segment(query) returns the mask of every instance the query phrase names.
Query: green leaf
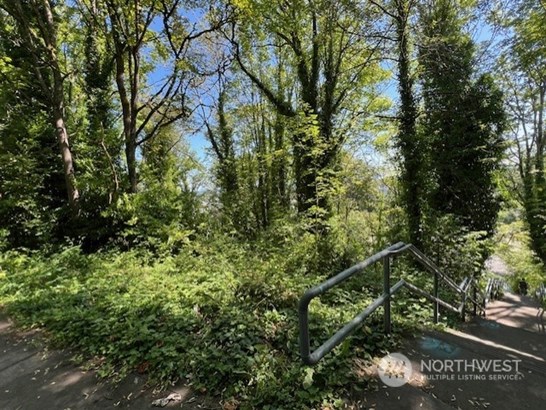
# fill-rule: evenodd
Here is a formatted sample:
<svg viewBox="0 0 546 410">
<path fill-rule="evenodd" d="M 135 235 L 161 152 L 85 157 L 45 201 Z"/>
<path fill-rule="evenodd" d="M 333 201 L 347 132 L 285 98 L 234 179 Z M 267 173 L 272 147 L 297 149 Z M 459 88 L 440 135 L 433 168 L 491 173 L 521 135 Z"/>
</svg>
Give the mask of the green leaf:
<svg viewBox="0 0 546 410">
<path fill-rule="evenodd" d="M 303 387 L 307 389 L 308 388 L 312 386 L 313 382 L 314 369 L 310 367 L 306 369 L 305 370 L 305 375 L 303 383 Z"/>
</svg>

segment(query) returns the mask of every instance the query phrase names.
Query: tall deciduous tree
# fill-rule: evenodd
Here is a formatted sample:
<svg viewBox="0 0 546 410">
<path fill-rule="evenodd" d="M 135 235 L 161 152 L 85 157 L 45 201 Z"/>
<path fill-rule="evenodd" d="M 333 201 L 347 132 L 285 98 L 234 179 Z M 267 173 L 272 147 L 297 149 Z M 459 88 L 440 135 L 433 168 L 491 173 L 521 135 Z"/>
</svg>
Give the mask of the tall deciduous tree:
<svg viewBox="0 0 546 410">
<path fill-rule="evenodd" d="M 220 200 L 225 211 L 226 215 L 234 217 L 233 213 L 239 206 L 239 177 L 238 173 L 233 130 L 228 121 L 226 111 L 226 96 L 227 92 L 224 78 L 219 76 L 218 84 L 220 88 L 218 94 L 216 111 L 217 115 L 217 126 L 215 129 L 206 119 L 207 136 L 211 144 L 217 160 L 216 175 L 220 190 Z"/>
<path fill-rule="evenodd" d="M 51 123 L 55 130 L 60 154 L 62 160 L 65 185 L 69 204 L 74 216 L 78 215 L 80 194 L 77 187 L 74 168 L 74 161 L 69 141 L 69 135 L 66 124 L 65 113 L 65 81 L 67 73 L 63 72 L 59 35 L 59 26 L 63 17 L 59 15 L 59 6 L 54 2 L 47 0 L 30 0 L 25 2 L 8 0 L 3 0 L 0 5 L 15 21 L 20 36 L 20 40 L 33 60 L 32 70 L 37 79 L 49 113 Z"/>
<path fill-rule="evenodd" d="M 185 4 L 179 0 L 137 0 L 129 2 L 118 0 L 102 0 L 95 4 L 97 12 L 104 10 L 107 16 L 105 25 L 111 45 L 115 69 L 115 81 L 121 107 L 122 121 L 129 186 L 129 192 L 136 193 L 138 184 L 137 151 L 145 142 L 151 139 L 162 129 L 188 116 L 188 90 L 199 71 L 196 53 L 193 53 L 190 46 L 198 38 L 218 29 L 223 23 L 224 16 L 220 14 L 208 15 L 205 9 L 196 9 L 203 19 L 211 19 L 210 24 L 206 26 L 189 22 L 185 15 Z"/>
<path fill-rule="evenodd" d="M 247 77 L 235 70 L 231 76 L 220 74 L 215 84 L 215 102 L 212 115 L 204 120 L 207 133 L 216 162 L 214 167 L 223 213 L 227 223 L 246 235 L 252 235 L 267 228 L 275 218 L 286 215 L 289 208 L 287 175 L 286 171 L 287 153 L 284 141 L 284 122 L 282 117 Z M 282 86 L 282 80 L 278 78 L 276 86 Z"/>
<path fill-rule="evenodd" d="M 293 162 L 298 210 L 301 214 L 309 214 L 316 218 L 328 212 L 328 197 L 340 150 L 346 136 L 336 132 L 337 116 L 345 107 L 348 100 L 362 97 L 358 92 L 366 80 L 373 84 L 373 76 L 379 71 L 374 60 L 378 44 L 370 44 L 367 30 L 371 31 L 369 21 L 356 3 L 351 1 L 312 1 L 304 0 L 291 2 L 251 0 L 235 2 L 240 18 L 228 35 L 233 45 L 235 57 L 241 69 L 271 103 L 281 115 L 294 119 L 300 124 L 292 135 Z M 274 61 L 275 50 L 281 48 L 286 54 L 285 61 L 297 82 L 297 99 L 291 100 L 272 85 L 270 79 L 263 75 L 264 70 L 255 66 L 255 55 L 270 55 L 270 63 Z"/>
<path fill-rule="evenodd" d="M 518 197 L 525 210 L 525 216 L 531 239 L 532 248 L 542 261 L 546 262 L 546 179 L 544 167 L 546 142 L 544 132 L 544 121 L 546 112 L 546 35 L 543 28 L 546 20 L 546 10 L 544 2 L 522 0 L 515 3 L 506 18 L 501 23 L 509 30 L 505 48 L 499 60 L 499 71 L 503 80 L 507 96 L 507 106 L 513 125 L 511 134 L 514 141 L 515 155 L 520 181 L 516 186 Z"/>
<path fill-rule="evenodd" d="M 57 145 L 52 142 L 51 122 L 43 104 L 36 103 L 47 99 L 42 94 L 32 69 L 34 61 L 25 47 L 23 47 L 12 21 L 0 9 L 0 113 L 0 195 L 0 234 L 10 246 L 19 247 L 35 248 L 51 240 L 51 227 L 56 221 L 58 213 L 50 211 L 66 204 L 66 197 L 62 169 L 59 165 Z"/>
</svg>

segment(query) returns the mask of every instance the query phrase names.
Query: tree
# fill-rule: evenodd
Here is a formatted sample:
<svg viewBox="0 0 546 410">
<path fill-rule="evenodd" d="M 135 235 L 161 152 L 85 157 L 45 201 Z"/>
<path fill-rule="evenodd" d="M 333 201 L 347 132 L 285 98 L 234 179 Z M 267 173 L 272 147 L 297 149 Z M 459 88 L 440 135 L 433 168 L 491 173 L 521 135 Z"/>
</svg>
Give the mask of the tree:
<svg viewBox="0 0 546 410">
<path fill-rule="evenodd" d="M 53 2 L 46 0 L 30 0 L 25 2 L 5 0 L 0 3 L 0 7 L 16 22 L 19 39 L 34 63 L 27 67 L 35 76 L 50 117 L 50 122 L 55 130 L 63 167 L 63 172 L 67 197 L 73 216 L 77 216 L 79 209 L 79 201 L 80 195 L 76 182 L 73 156 L 69 142 L 69 134 L 67 130 L 65 116 L 65 91 L 64 87 L 67 74 L 63 70 L 61 59 L 60 43 L 58 32 L 63 17 L 59 15 L 61 7 Z"/>
<path fill-rule="evenodd" d="M 431 172 L 433 180 L 429 203 L 433 211 L 440 214 L 451 214 L 457 217 L 463 225 L 472 230 L 483 231 L 492 234 L 500 202 L 495 193 L 494 172 L 498 167 L 504 151 L 503 134 L 506 126 L 502 92 L 498 88 L 490 75 L 477 73 L 474 42 L 464 31 L 464 15 L 458 2 L 451 0 L 442 0 L 428 4 L 421 12 L 423 38 L 420 44 L 419 56 L 422 69 L 421 79 L 424 97 L 424 130 L 430 142 Z"/>
<path fill-rule="evenodd" d="M 98 17 L 106 20 L 100 26 L 105 28 L 112 52 L 115 69 L 115 81 L 121 107 L 122 121 L 129 186 L 129 192 L 134 193 L 138 191 L 137 151 L 147 141 L 153 138 L 162 128 L 167 127 L 188 116 L 190 111 L 187 99 L 188 91 L 199 72 L 197 57 L 190 47 L 195 40 L 217 29 L 224 23 L 225 15 L 207 15 L 203 9 L 197 9 L 204 20 L 211 18 L 210 26 L 205 27 L 189 23 L 184 15 L 185 10 L 180 0 L 137 0 L 129 3 L 119 0 L 102 0 L 95 3 L 95 7 L 87 6 L 88 10 L 96 10 Z M 153 85 L 148 81 L 155 66 L 164 66 L 159 72 L 155 72 Z M 92 0 L 80 0 L 87 3 Z"/>
<path fill-rule="evenodd" d="M 207 136 L 210 142 L 217 161 L 215 172 L 220 191 L 220 201 L 224 210 L 225 215 L 229 217 L 235 225 L 239 225 L 239 217 L 235 216 L 239 213 L 240 204 L 239 197 L 239 175 L 238 171 L 234 137 L 232 128 L 228 122 L 225 104 L 227 91 L 224 77 L 220 75 L 218 81 L 219 86 L 216 111 L 217 115 L 217 127 L 215 128 L 205 119 L 205 124 L 207 131 Z"/>
<path fill-rule="evenodd" d="M 220 74 L 213 88 L 217 101 L 212 108 L 210 118 L 204 118 L 205 126 L 215 160 L 214 171 L 220 194 L 219 198 L 226 224 L 234 228 L 240 233 L 250 236 L 261 230 L 267 229 L 275 218 L 285 216 L 289 207 L 286 169 L 287 155 L 284 139 L 284 124 L 283 119 L 249 79 L 235 70 L 229 74 Z"/>
<path fill-rule="evenodd" d="M 425 202 L 426 183 L 423 173 L 425 166 L 426 148 L 422 141 L 422 135 L 417 132 L 418 108 L 418 102 L 415 93 L 415 74 L 412 69 L 412 45 L 414 33 L 412 32 L 410 24 L 413 11 L 417 3 L 413 0 L 395 0 L 386 4 L 375 1 L 370 2 L 391 19 L 395 29 L 394 44 L 395 42 L 398 87 L 400 99 L 398 119 L 399 129 L 396 141 L 401 157 L 401 170 L 400 179 L 402 190 L 402 199 L 408 223 L 409 240 L 418 247 L 422 246 L 423 207 Z"/>
<path fill-rule="evenodd" d="M 37 248 L 51 241 L 51 232 L 59 214 L 56 209 L 67 203 L 62 172 L 58 162 L 58 151 L 55 144 L 51 145 L 51 122 L 43 106 L 35 103 L 43 98 L 31 68 L 33 61 L 25 48 L 21 46 L 14 28 L 0 10 L 0 110 L 3 114 L 0 121 L 0 234 L 11 247 Z"/>
<path fill-rule="evenodd" d="M 173 126 L 163 128 L 154 137 L 143 144 L 141 166 L 141 189 L 136 193 L 125 193 L 120 196 L 117 206 L 110 208 L 108 214 L 115 221 L 121 221 L 122 228 L 117 241 L 124 247 L 144 245 L 157 253 L 178 251 L 183 245 L 188 243 L 189 238 L 202 221 L 200 210 L 202 206 L 197 192 L 199 188 L 193 184 L 190 173 L 196 169 L 196 163 L 191 152 L 180 139 L 179 134 L 180 130 Z"/>
<path fill-rule="evenodd" d="M 424 202 L 425 182 L 422 174 L 424 166 L 425 148 L 421 141 L 422 136 L 417 132 L 417 122 L 418 114 L 414 86 L 414 73 L 412 73 L 411 41 L 410 22 L 412 7 L 415 3 L 411 0 L 396 0 L 394 5 L 395 11 L 392 15 L 396 28 L 396 41 L 398 50 L 397 67 L 398 83 L 400 99 L 399 120 L 400 125 L 397 141 L 403 161 L 401 179 L 403 194 L 403 199 L 408 221 L 409 237 L 411 242 L 420 248 L 422 244 L 423 202 Z"/>
<path fill-rule="evenodd" d="M 546 181 L 544 167 L 545 144 L 544 129 L 546 86 L 546 36 L 542 29 L 543 23 L 546 19 L 546 10 L 543 2 L 518 1 L 500 24 L 507 29 L 508 37 L 503 52 L 499 59 L 499 68 L 507 96 L 507 107 L 512 124 L 511 134 L 514 142 L 514 156 L 520 180 L 514 186 L 517 196 L 525 211 L 525 217 L 529 230 L 532 248 L 541 261 L 546 262 Z"/>
<path fill-rule="evenodd" d="M 80 1 L 80 18 L 82 22 L 84 50 L 84 61 L 82 69 L 84 83 L 83 87 L 87 96 L 87 130 L 86 141 L 90 150 L 84 154 L 93 162 L 93 170 L 108 169 L 110 172 L 92 172 L 92 178 L 100 178 L 99 186 L 96 190 L 97 195 L 87 195 L 94 204 L 94 209 L 103 208 L 98 206 L 97 201 L 104 202 L 108 205 L 116 201 L 121 189 L 119 155 L 123 143 L 118 136 L 119 132 L 115 118 L 114 103 L 112 98 L 113 90 L 112 84 L 114 67 L 113 51 L 104 30 L 105 11 L 99 7 L 99 0 Z M 101 195 L 104 191 L 108 195 Z"/>
<path fill-rule="evenodd" d="M 338 116 L 345 109 L 350 98 L 362 98 L 358 91 L 364 83 L 373 84 L 375 75 L 380 72 L 374 56 L 380 44 L 371 44 L 365 30 L 372 31 L 368 17 L 351 1 L 334 2 L 329 0 L 313 1 L 302 0 L 293 2 L 272 1 L 250 1 L 236 2 L 238 19 L 227 36 L 233 46 L 233 52 L 240 68 L 271 103 L 279 114 L 291 119 L 295 124 L 291 139 L 297 204 L 299 213 L 309 215 L 316 219 L 325 217 L 329 211 L 328 196 L 331 191 L 339 153 L 346 136 L 337 132 Z M 279 49 L 285 54 L 286 72 L 297 80 L 297 99 L 288 99 L 282 89 L 275 89 L 265 74 L 267 70 L 254 65 L 256 55 L 273 64 Z"/>
</svg>

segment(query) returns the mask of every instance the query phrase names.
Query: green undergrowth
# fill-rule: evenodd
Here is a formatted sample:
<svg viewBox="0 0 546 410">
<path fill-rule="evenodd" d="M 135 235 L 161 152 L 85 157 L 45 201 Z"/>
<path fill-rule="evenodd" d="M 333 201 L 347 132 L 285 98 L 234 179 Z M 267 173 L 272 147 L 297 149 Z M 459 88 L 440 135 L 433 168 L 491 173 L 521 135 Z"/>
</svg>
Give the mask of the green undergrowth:
<svg viewBox="0 0 546 410">
<path fill-rule="evenodd" d="M 511 275 L 505 278 L 513 291 L 517 291 L 520 281 L 524 280 L 528 283 L 530 296 L 533 296 L 541 284 L 546 284 L 546 269 L 544 265 L 536 255 L 532 252 L 530 238 L 524 223 L 518 219 L 514 220 L 509 220 L 507 215 L 502 214 L 503 220 L 498 229 L 496 251 L 497 255 L 503 259 L 510 269 Z"/>
<path fill-rule="evenodd" d="M 218 396 L 243 408 L 333 408 L 340 405 L 350 389 L 367 387 L 368 378 L 361 370 L 363 364 L 396 348 L 399 336 L 383 336 L 381 309 L 356 333 L 316 366 L 311 368 L 303 365 L 299 357 L 297 303 L 300 295 L 309 287 L 318 283 L 346 263 L 346 257 L 331 255 L 318 261 L 314 252 L 323 252 L 311 237 L 306 236 L 277 246 L 250 247 L 225 239 L 206 244 L 193 244 L 177 255 L 159 258 L 142 251 L 100 253 L 85 255 L 75 246 L 48 257 L 35 253 L 8 252 L 0 255 L 0 304 L 21 326 L 42 328 L 57 347 L 76 347 L 87 364 L 97 367 L 101 375 L 121 378 L 130 371 L 146 373 L 153 382 L 163 385 L 179 380 L 191 383 L 197 391 Z M 311 340 L 315 348 L 370 303 L 381 291 L 380 270 L 372 270 L 365 275 L 352 279 L 311 304 Z M 400 295 L 392 304 L 398 329 L 406 330 L 430 318 L 431 307 Z"/>
</svg>

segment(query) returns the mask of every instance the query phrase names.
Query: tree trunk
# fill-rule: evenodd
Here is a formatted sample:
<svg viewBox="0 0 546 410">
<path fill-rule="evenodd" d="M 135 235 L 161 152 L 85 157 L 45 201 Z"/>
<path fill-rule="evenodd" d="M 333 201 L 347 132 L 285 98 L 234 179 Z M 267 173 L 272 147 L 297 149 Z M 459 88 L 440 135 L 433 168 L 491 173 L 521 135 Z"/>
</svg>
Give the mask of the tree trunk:
<svg viewBox="0 0 546 410">
<path fill-rule="evenodd" d="M 69 144 L 69 139 L 61 109 L 55 108 L 53 116 L 53 126 L 55 127 L 61 156 L 63 163 L 63 170 L 68 199 L 70 207 L 74 216 L 77 216 L 79 211 L 79 192 L 76 186 L 73 159 Z"/>
<path fill-rule="evenodd" d="M 400 99 L 400 128 L 398 138 L 399 147 L 403 158 L 402 173 L 401 177 L 405 209 L 408 221 L 409 235 L 410 242 L 420 248 L 422 243 L 421 232 L 422 217 L 421 200 L 421 181 L 422 155 L 416 131 L 416 123 L 417 113 L 413 87 L 413 80 L 410 70 L 410 55 L 409 32 L 407 28 L 407 22 L 409 18 L 409 5 L 407 0 L 397 0 L 396 25 L 398 49 L 398 75 Z"/>
<path fill-rule="evenodd" d="M 294 167 L 296 187 L 296 193 L 298 213 L 305 214 L 315 219 L 321 219 L 326 215 L 320 215 L 321 211 L 327 213 L 329 209 L 327 194 L 319 184 L 319 179 L 322 173 L 327 170 L 330 161 L 322 156 L 329 156 L 327 152 L 318 155 L 315 153 L 316 149 L 316 144 L 313 140 L 313 136 L 308 135 L 306 132 L 299 132 L 294 139 Z M 315 211 L 309 213 L 314 206 Z"/>
<path fill-rule="evenodd" d="M 64 118 L 64 80 L 57 56 L 57 32 L 53 12 L 48 1 L 43 1 L 44 8 L 48 31 L 44 30 L 43 37 L 44 38 L 49 59 L 49 64 L 51 68 L 53 81 L 52 88 L 52 122 L 57 134 L 57 138 L 61 156 L 63 163 L 63 171 L 69 204 L 74 218 L 79 214 L 79 192 L 76 185 L 74 166 L 72 153 L 69 144 L 69 137 Z"/>
<path fill-rule="evenodd" d="M 134 117 L 133 105 L 125 83 L 125 55 L 126 51 L 120 40 L 116 38 L 115 44 L 115 55 L 116 73 L 115 77 L 122 109 L 123 132 L 125 144 L 125 151 L 127 166 L 130 193 L 136 193 L 138 184 L 136 153 L 137 148 L 133 117 Z"/>
<path fill-rule="evenodd" d="M 129 193 L 136 193 L 138 186 L 137 164 L 136 155 L 136 146 L 135 142 L 133 138 L 129 137 L 130 138 L 126 138 L 126 144 L 125 151 L 128 171 L 129 185 Z"/>
<path fill-rule="evenodd" d="M 526 167 L 526 174 L 524 177 L 524 201 L 525 213 L 531 239 L 531 244 L 534 251 L 541 260 L 546 263 L 546 239 L 543 232 L 546 228 L 546 223 L 543 216 L 546 212 L 546 180 L 544 172 L 544 142 L 543 115 L 546 89 L 543 85 L 539 93 L 539 104 L 536 110 L 537 114 L 535 126 L 535 137 L 536 151 L 534 161 L 534 170 L 531 166 Z"/>
<path fill-rule="evenodd" d="M 274 127 L 274 149 L 275 153 L 273 161 L 273 188 L 275 201 L 280 210 L 285 211 L 289 208 L 286 185 L 286 158 L 284 142 L 284 133 L 285 131 L 282 116 L 278 113 L 276 113 L 276 119 Z"/>
</svg>

